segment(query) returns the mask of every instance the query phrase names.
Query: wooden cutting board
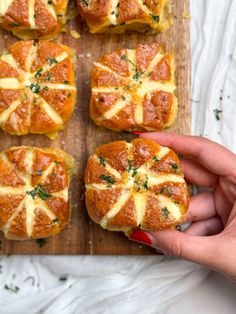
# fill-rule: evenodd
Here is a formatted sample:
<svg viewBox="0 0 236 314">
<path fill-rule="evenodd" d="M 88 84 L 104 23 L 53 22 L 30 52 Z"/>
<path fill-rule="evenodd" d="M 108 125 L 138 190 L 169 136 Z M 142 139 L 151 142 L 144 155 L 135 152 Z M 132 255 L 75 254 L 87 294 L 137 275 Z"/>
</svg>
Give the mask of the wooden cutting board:
<svg viewBox="0 0 236 314">
<path fill-rule="evenodd" d="M 1 233 L 0 237 L 0 254 L 74 254 L 135 255 L 154 254 L 153 250 L 129 241 L 123 234 L 104 230 L 99 226 L 91 222 L 86 212 L 84 197 L 84 187 L 83 180 L 86 163 L 88 157 L 96 146 L 112 141 L 124 139 L 129 140 L 134 136 L 125 132 L 119 133 L 97 127 L 90 119 L 89 114 L 90 82 L 90 75 L 93 62 L 99 56 L 121 47 L 134 48 L 140 43 L 162 42 L 166 51 L 174 53 L 177 61 L 177 94 L 179 101 L 179 113 L 177 121 L 171 131 L 184 134 L 190 134 L 190 61 L 189 20 L 188 15 L 189 7 L 188 0 L 173 0 L 174 24 L 168 32 L 161 34 L 150 35 L 133 32 L 122 34 L 101 34 L 91 35 L 82 19 L 78 16 L 69 22 L 66 32 L 58 37 L 56 41 L 72 47 L 76 53 L 76 69 L 78 96 L 76 110 L 66 130 L 58 135 L 57 139 L 53 141 L 42 135 L 31 135 L 20 137 L 7 135 L 0 130 L 0 150 L 13 146 L 24 145 L 43 147 L 60 147 L 75 157 L 78 167 L 78 174 L 72 179 L 71 191 L 72 213 L 71 222 L 68 228 L 59 235 L 41 242 L 42 246 L 34 240 L 21 242 L 5 240 Z M 0 28 L 0 49 L 2 50 L 18 39 Z M 81 36 L 80 40 L 73 38 L 68 31 L 73 29 L 78 31 Z M 76 11 L 75 5 L 72 0 L 69 9 Z"/>
</svg>

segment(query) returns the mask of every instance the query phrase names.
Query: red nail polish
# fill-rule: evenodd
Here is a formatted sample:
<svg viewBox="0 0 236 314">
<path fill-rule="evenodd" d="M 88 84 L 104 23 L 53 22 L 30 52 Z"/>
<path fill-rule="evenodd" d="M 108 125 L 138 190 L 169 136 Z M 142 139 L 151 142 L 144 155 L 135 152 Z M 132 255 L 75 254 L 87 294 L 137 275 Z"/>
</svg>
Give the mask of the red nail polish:
<svg viewBox="0 0 236 314">
<path fill-rule="evenodd" d="M 135 131 L 131 133 L 134 133 L 132 134 L 138 135 L 142 134 L 142 132 Z"/>
<path fill-rule="evenodd" d="M 132 232 L 130 236 L 131 239 L 137 242 L 144 243 L 142 244 L 152 245 L 152 241 L 150 237 L 144 232 L 139 230 L 136 230 Z"/>
</svg>

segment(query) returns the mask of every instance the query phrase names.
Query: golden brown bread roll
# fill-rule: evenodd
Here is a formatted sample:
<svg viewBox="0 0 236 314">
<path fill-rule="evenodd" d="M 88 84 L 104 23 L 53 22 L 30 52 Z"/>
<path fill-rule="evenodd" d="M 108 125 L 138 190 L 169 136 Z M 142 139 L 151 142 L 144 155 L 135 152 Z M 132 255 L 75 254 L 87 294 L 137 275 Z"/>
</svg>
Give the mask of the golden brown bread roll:
<svg viewBox="0 0 236 314">
<path fill-rule="evenodd" d="M 76 97 L 76 93 L 73 64 L 73 52 L 69 47 L 51 42 L 45 41 L 40 41 L 36 43 L 32 41 L 19 41 L 9 47 L 9 51 L 4 52 L 0 57 L 0 127 L 5 131 L 13 135 L 24 135 L 28 133 L 35 133 L 48 134 L 63 130 L 67 122 L 73 113 Z"/>
<path fill-rule="evenodd" d="M 0 230 L 4 232 L 6 238 L 17 240 L 24 240 L 32 238 L 42 238 L 54 235 L 64 229 L 68 222 L 70 212 L 68 195 L 70 180 L 70 172 L 73 167 L 73 159 L 64 152 L 58 149 L 45 149 L 21 146 L 23 147 L 14 147 L 6 150 L 0 153 Z"/>
<path fill-rule="evenodd" d="M 170 0 L 98 0 L 77 0 L 79 11 L 88 24 L 91 33 L 112 32 L 116 32 L 120 33 L 126 30 L 132 30 L 144 32 L 149 29 L 152 29 L 161 32 L 166 31 L 172 23 L 172 19 L 170 7 Z"/>
<path fill-rule="evenodd" d="M 97 125 L 117 130 L 121 130 L 132 131 L 136 130 L 141 131 L 149 130 L 153 131 L 162 129 L 171 126 L 177 115 L 178 105 L 174 92 L 176 88 L 175 81 L 175 61 L 173 55 L 169 54 L 163 54 L 160 44 L 150 44 L 148 45 L 139 45 L 136 50 L 121 49 L 100 58 L 94 65 L 92 76 L 92 94 L 90 104 L 90 110 L 92 119 Z"/>
<path fill-rule="evenodd" d="M 0 22 L 4 28 L 8 30 L 13 32 L 13 34 L 23 39 L 36 39 L 40 38 L 49 39 L 56 37 L 63 28 L 66 21 L 66 12 L 68 0 L 2 0 L 0 3 Z"/>
<path fill-rule="evenodd" d="M 123 231 L 127 233 L 137 228 L 145 230 L 160 230 L 174 227 L 182 222 L 182 219 L 188 208 L 189 202 L 189 195 L 187 186 L 185 182 L 180 162 L 176 154 L 168 148 L 162 147 L 154 141 L 145 139 L 135 139 L 130 143 L 119 141 L 115 142 L 98 147 L 88 161 L 85 177 L 86 189 L 86 199 L 87 209 L 91 219 L 102 226 L 103 228 L 115 231 Z"/>
</svg>

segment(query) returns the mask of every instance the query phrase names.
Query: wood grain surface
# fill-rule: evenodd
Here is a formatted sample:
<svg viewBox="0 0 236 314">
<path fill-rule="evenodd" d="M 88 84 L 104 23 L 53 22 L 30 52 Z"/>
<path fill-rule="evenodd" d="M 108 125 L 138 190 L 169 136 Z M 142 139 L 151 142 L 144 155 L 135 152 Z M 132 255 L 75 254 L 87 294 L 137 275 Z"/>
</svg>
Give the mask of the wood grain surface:
<svg viewBox="0 0 236 314">
<path fill-rule="evenodd" d="M 172 0 L 174 19 L 174 24 L 168 32 L 161 34 L 142 34 L 134 32 L 128 32 L 124 34 L 101 34 L 91 35 L 82 19 L 78 16 L 70 20 L 65 33 L 61 34 L 55 41 L 68 45 L 75 50 L 76 58 L 76 71 L 78 95 L 77 106 L 73 116 L 64 132 L 59 133 L 57 139 L 53 141 L 42 135 L 31 135 L 19 137 L 7 135 L 0 130 L 0 150 L 13 146 L 24 145 L 43 147 L 60 147 L 75 157 L 78 168 L 77 175 L 73 178 L 71 186 L 71 197 L 72 211 L 71 222 L 68 228 L 59 235 L 46 240 L 46 242 L 42 247 L 34 240 L 21 242 L 5 240 L 1 233 L 0 238 L 0 254 L 80 254 L 113 255 L 143 255 L 156 253 L 155 251 L 130 241 L 121 233 L 106 231 L 91 221 L 87 215 L 84 200 L 84 185 L 83 181 L 84 171 L 88 157 L 98 145 L 121 139 L 128 140 L 135 136 L 124 132 L 120 133 L 98 127 L 90 120 L 89 113 L 90 83 L 90 74 L 94 60 L 101 55 L 122 47 L 135 48 L 138 43 L 145 43 L 162 42 L 166 51 L 174 53 L 177 61 L 177 96 L 179 100 L 179 112 L 177 121 L 171 131 L 184 134 L 190 133 L 190 62 L 189 21 L 185 14 L 189 12 L 188 0 Z M 2 50 L 18 39 L 0 28 L 0 49 Z M 77 30 L 81 36 L 80 40 L 73 38 L 70 34 L 69 30 Z M 77 10 L 72 0 L 69 7 L 73 13 Z"/>
</svg>

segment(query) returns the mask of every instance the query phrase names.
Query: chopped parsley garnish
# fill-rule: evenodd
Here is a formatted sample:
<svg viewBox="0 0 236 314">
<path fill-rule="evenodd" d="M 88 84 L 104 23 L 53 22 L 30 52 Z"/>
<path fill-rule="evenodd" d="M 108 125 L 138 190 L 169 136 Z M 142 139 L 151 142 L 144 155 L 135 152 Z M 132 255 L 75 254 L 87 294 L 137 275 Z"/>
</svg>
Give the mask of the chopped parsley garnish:
<svg viewBox="0 0 236 314">
<path fill-rule="evenodd" d="M 121 55 L 121 60 L 128 62 L 134 67 L 135 73 L 133 76 L 133 79 L 137 81 L 138 81 L 143 74 L 143 72 L 139 72 L 136 67 L 136 66 L 132 61 L 128 59 L 126 55 L 122 54 L 124 55 Z"/>
<path fill-rule="evenodd" d="M 69 80 L 65 80 L 64 83 L 65 85 L 69 85 L 70 83 L 70 81 Z"/>
<path fill-rule="evenodd" d="M 160 193 L 162 194 L 166 192 L 167 196 L 171 197 L 173 194 L 173 192 L 171 188 L 169 187 L 163 187 L 160 189 Z"/>
<path fill-rule="evenodd" d="M 105 164 L 105 159 L 101 156 L 99 156 L 99 161 L 101 166 L 102 165 L 103 167 L 107 166 Z"/>
<path fill-rule="evenodd" d="M 46 243 L 46 239 L 42 238 L 38 239 L 36 239 L 37 246 L 38 245 L 41 249 Z"/>
<path fill-rule="evenodd" d="M 86 5 L 87 7 L 89 4 L 89 0 L 81 0 L 82 4 Z"/>
<path fill-rule="evenodd" d="M 33 93 L 39 93 L 40 91 L 40 85 L 37 83 L 31 83 L 29 87 Z"/>
<path fill-rule="evenodd" d="M 59 161 L 55 160 L 54 163 L 57 164 L 61 164 Z"/>
<path fill-rule="evenodd" d="M 100 180 L 101 179 L 105 181 L 109 184 L 113 184 L 117 182 L 110 176 L 107 176 L 103 174 L 100 176 Z"/>
<path fill-rule="evenodd" d="M 161 209 L 162 213 L 162 217 L 165 219 L 168 219 L 169 217 L 169 213 L 170 213 L 168 209 L 165 207 Z"/>
<path fill-rule="evenodd" d="M 223 111 L 216 108 L 217 109 L 213 109 L 215 110 L 213 111 L 215 115 L 216 120 L 219 121 L 220 119 L 220 115 Z"/>
<path fill-rule="evenodd" d="M 136 168 L 132 166 L 132 160 L 128 160 L 128 166 L 127 170 L 130 174 L 131 172 L 132 177 L 135 177 L 137 174 L 137 169 Z"/>
<path fill-rule="evenodd" d="M 153 161 L 158 162 L 160 161 L 155 155 L 152 159 Z"/>
<path fill-rule="evenodd" d="M 12 22 L 10 22 L 9 25 L 13 27 L 18 27 L 19 25 L 19 23 L 14 21 Z"/>
<path fill-rule="evenodd" d="M 138 81 L 143 74 L 143 72 L 138 72 L 136 69 L 136 73 L 133 75 L 133 79 L 137 81 Z"/>
<path fill-rule="evenodd" d="M 124 53 L 122 56 L 121 54 L 121 60 L 128 62 L 133 66 L 134 66 L 135 69 L 136 67 L 136 66 L 131 60 L 130 61 Z"/>
<path fill-rule="evenodd" d="M 60 278 L 59 276 L 59 281 L 67 281 L 68 277 L 66 276 L 61 276 Z"/>
<path fill-rule="evenodd" d="M 121 97 L 124 102 L 126 99 L 126 98 L 123 94 Z"/>
<path fill-rule="evenodd" d="M 46 75 L 46 78 L 49 82 L 53 76 L 54 75 L 50 72 Z"/>
<path fill-rule="evenodd" d="M 54 224 L 58 223 L 60 221 L 58 220 L 60 219 L 56 218 L 52 220 L 51 223 Z"/>
<path fill-rule="evenodd" d="M 172 163 L 171 165 L 173 170 L 177 173 L 179 172 L 179 167 L 176 163 Z"/>
<path fill-rule="evenodd" d="M 58 63 L 58 62 L 55 57 L 51 57 L 53 58 L 48 58 L 47 61 L 50 66 L 54 64 Z"/>
<path fill-rule="evenodd" d="M 38 170 L 37 173 L 38 176 L 42 176 L 42 170 Z"/>
<path fill-rule="evenodd" d="M 48 4 L 50 5 L 53 4 L 52 0 L 48 0 Z"/>
<path fill-rule="evenodd" d="M 155 15 L 150 13 L 150 15 L 154 22 L 159 23 L 160 19 L 159 15 Z"/>
<path fill-rule="evenodd" d="M 145 183 L 143 185 L 144 189 L 148 190 L 149 189 L 148 184 L 148 178 Z"/>
<path fill-rule="evenodd" d="M 52 197 L 52 195 L 45 191 L 41 185 L 39 183 L 33 190 L 29 191 L 26 192 L 26 194 L 31 196 L 34 200 L 37 195 L 40 199 L 45 200 L 50 197 Z"/>
<path fill-rule="evenodd" d="M 42 68 L 40 69 L 36 72 L 35 77 L 36 78 L 40 77 L 42 74 L 43 69 Z"/>
<path fill-rule="evenodd" d="M 48 91 L 49 90 L 48 86 L 44 86 L 43 89 L 43 90 Z"/>
</svg>

